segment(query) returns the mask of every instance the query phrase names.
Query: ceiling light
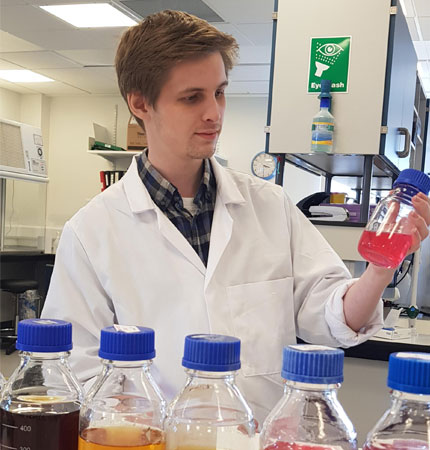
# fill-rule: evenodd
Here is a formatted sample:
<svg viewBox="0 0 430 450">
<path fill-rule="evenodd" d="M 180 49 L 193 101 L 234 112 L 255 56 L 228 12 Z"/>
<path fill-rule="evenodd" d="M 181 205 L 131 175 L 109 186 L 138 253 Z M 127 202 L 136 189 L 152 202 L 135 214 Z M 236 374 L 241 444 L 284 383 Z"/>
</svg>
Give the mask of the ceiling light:
<svg viewBox="0 0 430 450">
<path fill-rule="evenodd" d="M 107 3 L 93 3 L 91 4 L 80 4 L 58 5 L 40 6 L 41 8 L 76 27 L 82 28 L 105 27 L 128 27 L 138 23 L 114 7 Z"/>
<path fill-rule="evenodd" d="M 28 83 L 39 82 L 50 82 L 55 81 L 49 78 L 29 70 L 0 70 L 0 78 L 12 82 L 21 83 L 25 83 L 30 82 Z"/>
</svg>

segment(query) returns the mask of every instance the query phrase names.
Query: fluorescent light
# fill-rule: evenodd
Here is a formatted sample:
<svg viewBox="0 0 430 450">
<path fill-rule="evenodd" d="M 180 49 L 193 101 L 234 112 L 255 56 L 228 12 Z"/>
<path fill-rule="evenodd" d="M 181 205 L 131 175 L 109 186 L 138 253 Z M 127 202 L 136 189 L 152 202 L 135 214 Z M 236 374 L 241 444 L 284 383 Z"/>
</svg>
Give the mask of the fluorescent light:
<svg viewBox="0 0 430 450">
<path fill-rule="evenodd" d="M 12 82 L 20 83 L 24 83 L 28 82 L 30 83 L 37 82 L 50 82 L 55 81 L 49 78 L 29 70 L 0 70 L 0 78 Z"/>
<path fill-rule="evenodd" d="M 80 4 L 58 5 L 41 6 L 39 7 L 76 27 L 82 28 L 105 27 L 126 27 L 134 25 L 137 23 L 129 17 L 124 14 L 119 10 L 107 3 L 90 3 L 88 4 Z"/>
</svg>

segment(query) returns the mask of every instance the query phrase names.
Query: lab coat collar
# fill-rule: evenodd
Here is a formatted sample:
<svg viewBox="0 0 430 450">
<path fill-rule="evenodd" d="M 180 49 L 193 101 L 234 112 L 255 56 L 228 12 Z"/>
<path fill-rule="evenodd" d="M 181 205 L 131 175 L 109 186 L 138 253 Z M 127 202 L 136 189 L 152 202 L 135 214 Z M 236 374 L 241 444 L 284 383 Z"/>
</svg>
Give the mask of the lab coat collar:
<svg viewBox="0 0 430 450">
<path fill-rule="evenodd" d="M 124 182 L 124 187 L 126 194 L 132 213 L 137 213 L 144 212 L 148 210 L 154 210 L 156 206 L 149 194 L 138 174 L 137 163 L 136 158 L 140 156 L 134 156 L 128 171 L 123 178 Z M 214 157 L 210 159 L 215 176 L 217 185 L 217 200 L 225 204 L 244 204 L 245 200 L 239 189 L 229 173 L 227 169 L 223 168 Z"/>
<path fill-rule="evenodd" d="M 154 210 L 156 206 L 138 174 L 137 161 L 138 155 L 133 157 L 130 167 L 123 178 L 125 191 L 129 204 L 132 213 L 140 213 L 149 210 Z"/>
<path fill-rule="evenodd" d="M 214 173 L 217 185 L 217 201 L 220 200 L 225 204 L 233 203 L 234 204 L 242 204 L 246 202 L 244 198 L 228 170 L 221 166 L 214 156 L 210 159 Z"/>
</svg>

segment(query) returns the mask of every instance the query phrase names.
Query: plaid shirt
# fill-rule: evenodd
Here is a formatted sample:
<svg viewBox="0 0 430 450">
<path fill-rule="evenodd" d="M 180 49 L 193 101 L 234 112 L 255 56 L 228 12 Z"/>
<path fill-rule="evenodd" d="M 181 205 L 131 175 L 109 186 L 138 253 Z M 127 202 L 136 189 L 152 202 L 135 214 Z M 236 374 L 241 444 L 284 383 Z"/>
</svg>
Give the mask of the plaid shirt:
<svg viewBox="0 0 430 450">
<path fill-rule="evenodd" d="M 148 191 L 153 201 L 184 236 L 200 257 L 205 266 L 207 266 L 211 229 L 216 197 L 216 182 L 209 159 L 204 159 L 204 171 L 201 183 L 193 202 L 198 207 L 194 216 L 184 207 L 182 198 L 176 187 L 164 178 L 152 165 L 148 159 L 147 151 L 143 151 L 141 155 L 137 160 L 139 175 Z"/>
</svg>

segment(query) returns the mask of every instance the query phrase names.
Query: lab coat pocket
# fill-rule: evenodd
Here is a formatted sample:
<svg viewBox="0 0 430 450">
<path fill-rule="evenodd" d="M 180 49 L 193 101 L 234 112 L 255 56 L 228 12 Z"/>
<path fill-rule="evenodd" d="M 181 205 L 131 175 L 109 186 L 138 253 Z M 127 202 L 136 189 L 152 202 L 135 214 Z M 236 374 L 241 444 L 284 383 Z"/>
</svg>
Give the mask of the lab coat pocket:
<svg viewBox="0 0 430 450">
<path fill-rule="evenodd" d="M 235 336 L 241 339 L 241 349 L 242 371 L 245 376 L 269 374 L 280 372 L 282 360 L 282 349 L 286 344 L 296 342 L 293 299 L 293 277 L 233 286 L 227 288 L 227 292 Z"/>
</svg>

